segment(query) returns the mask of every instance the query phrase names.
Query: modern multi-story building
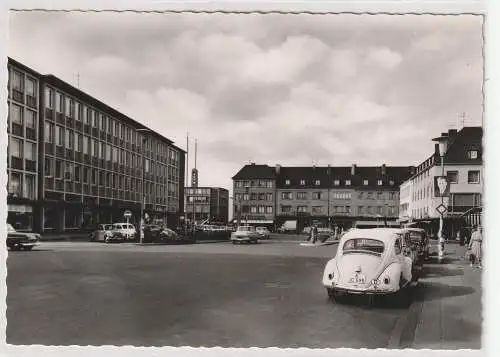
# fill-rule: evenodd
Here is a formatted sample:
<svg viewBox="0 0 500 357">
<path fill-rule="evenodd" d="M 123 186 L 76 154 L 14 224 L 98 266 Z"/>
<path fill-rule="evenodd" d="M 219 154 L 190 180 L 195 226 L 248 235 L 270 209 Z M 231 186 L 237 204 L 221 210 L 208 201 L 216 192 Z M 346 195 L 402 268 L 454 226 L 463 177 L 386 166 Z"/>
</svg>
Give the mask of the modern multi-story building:
<svg viewBox="0 0 500 357">
<path fill-rule="evenodd" d="M 185 187 L 186 203 L 185 209 L 187 219 L 192 222 L 192 221 L 201 222 L 206 220 L 223 224 L 228 224 L 229 204 L 229 192 L 227 189 L 216 187 Z"/>
<path fill-rule="evenodd" d="M 439 144 L 435 144 L 434 153 L 419 165 L 414 175 L 400 185 L 400 221 L 415 222 L 428 222 L 432 231 L 437 232 L 440 213 L 435 209 L 443 203 L 447 209 L 444 215 L 444 231 L 446 236 L 450 237 L 465 224 L 469 226 L 481 223 L 481 218 L 483 185 L 482 174 L 483 169 L 482 152 L 482 136 L 483 132 L 481 127 L 465 127 L 458 131 L 454 129 L 440 135 L 445 141 L 445 152 L 442 168 L 439 148 Z M 449 186 L 448 195 L 442 198 L 436 193 L 435 179 L 443 174 L 447 177 Z"/>
<path fill-rule="evenodd" d="M 54 76 L 37 74 L 29 76 L 26 70 L 23 79 L 27 82 L 32 76 L 38 83 L 36 100 L 38 121 L 35 125 L 36 134 L 34 141 L 36 149 L 34 156 L 26 157 L 32 152 L 25 149 L 25 166 L 34 165 L 35 181 L 32 228 L 39 232 L 80 230 L 90 229 L 98 223 L 122 221 L 125 209 L 132 212 L 131 222 L 139 222 L 142 202 L 145 211 L 150 217 L 163 220 L 169 225 L 177 225 L 184 209 L 184 168 L 185 152 L 171 141 L 71 85 Z M 18 148 L 17 137 L 9 133 L 10 146 L 9 159 L 9 192 L 15 193 L 17 180 L 12 174 L 20 165 L 15 158 L 23 150 Z M 15 73 L 22 73 L 18 69 L 27 68 L 9 58 L 9 70 L 13 79 L 10 83 L 9 103 L 16 103 L 15 91 L 19 91 Z M 9 116 L 9 126 L 18 119 L 12 110 Z M 11 222 L 16 223 L 14 215 L 10 215 Z"/>
<path fill-rule="evenodd" d="M 384 165 L 377 167 L 359 167 L 355 165 L 348 167 L 287 167 L 250 164 L 244 167 L 233 177 L 235 198 L 234 203 L 234 217 L 249 216 L 251 224 L 280 226 L 285 220 L 296 220 L 299 226 L 308 225 L 314 221 L 328 225 L 335 225 L 345 228 L 351 227 L 358 220 L 394 220 L 398 217 L 399 197 L 399 185 L 413 174 L 414 167 L 391 167 Z"/>
</svg>

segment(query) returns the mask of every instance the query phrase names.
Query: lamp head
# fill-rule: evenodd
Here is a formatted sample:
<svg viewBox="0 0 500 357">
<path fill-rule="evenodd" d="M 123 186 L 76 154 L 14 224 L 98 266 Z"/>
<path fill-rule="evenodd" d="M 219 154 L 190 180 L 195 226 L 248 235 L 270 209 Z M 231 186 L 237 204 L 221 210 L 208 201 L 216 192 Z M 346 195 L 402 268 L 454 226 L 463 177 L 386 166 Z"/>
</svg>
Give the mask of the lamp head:
<svg viewBox="0 0 500 357">
<path fill-rule="evenodd" d="M 439 146 L 439 154 L 440 156 L 444 156 L 447 150 L 448 139 L 449 139 L 447 135 L 440 135 L 442 136 L 433 139 L 431 140 L 438 142 Z"/>
</svg>

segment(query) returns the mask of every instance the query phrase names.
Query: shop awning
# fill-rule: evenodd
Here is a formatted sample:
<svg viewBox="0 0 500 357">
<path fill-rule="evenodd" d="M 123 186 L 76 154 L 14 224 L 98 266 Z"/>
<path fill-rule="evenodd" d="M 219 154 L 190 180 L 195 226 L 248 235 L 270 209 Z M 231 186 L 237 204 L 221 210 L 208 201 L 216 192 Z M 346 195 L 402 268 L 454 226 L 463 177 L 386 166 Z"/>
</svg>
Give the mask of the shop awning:
<svg viewBox="0 0 500 357">
<path fill-rule="evenodd" d="M 241 219 L 240 222 L 242 224 L 273 224 L 274 222 L 275 221 L 269 220 L 249 220 Z M 233 223 L 236 223 L 237 221 L 238 220 L 233 220 Z"/>
</svg>

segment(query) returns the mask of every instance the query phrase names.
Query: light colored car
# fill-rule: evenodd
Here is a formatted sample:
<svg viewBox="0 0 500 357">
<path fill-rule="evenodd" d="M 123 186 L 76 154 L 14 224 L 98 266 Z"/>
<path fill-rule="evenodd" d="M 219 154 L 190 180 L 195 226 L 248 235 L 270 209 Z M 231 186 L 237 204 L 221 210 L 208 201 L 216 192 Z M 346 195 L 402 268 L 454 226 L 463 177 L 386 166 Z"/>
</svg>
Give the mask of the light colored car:
<svg viewBox="0 0 500 357">
<path fill-rule="evenodd" d="M 270 239 L 270 231 L 265 227 L 256 227 L 256 231 L 259 235 L 259 238 L 262 239 Z"/>
<path fill-rule="evenodd" d="M 91 232 L 89 236 L 91 242 L 92 241 L 103 242 L 110 238 L 112 235 L 111 230 L 112 232 L 113 226 L 112 224 L 99 224 L 96 229 L 95 231 Z"/>
<path fill-rule="evenodd" d="M 245 242 L 246 243 L 252 243 L 257 244 L 260 235 L 258 234 L 254 226 L 239 226 L 236 231 L 231 234 L 231 240 L 233 244 Z"/>
<path fill-rule="evenodd" d="M 7 233 L 6 246 L 11 250 L 16 251 L 23 250 L 30 251 L 39 244 L 40 236 L 38 233 L 16 231 L 14 227 L 10 224 L 7 224 Z"/>
<path fill-rule="evenodd" d="M 333 300 L 342 294 L 352 294 L 383 295 L 394 294 L 406 288 L 415 278 L 412 273 L 413 261 L 411 250 L 405 243 L 406 232 L 401 229 L 381 228 L 373 229 L 354 229 L 344 234 L 340 240 L 336 256 L 327 263 L 323 275 L 322 283 L 327 290 L 329 297 Z"/>
<path fill-rule="evenodd" d="M 111 231 L 112 235 L 111 239 L 133 240 L 135 238 L 136 232 L 135 226 L 129 223 L 114 223 Z"/>
</svg>

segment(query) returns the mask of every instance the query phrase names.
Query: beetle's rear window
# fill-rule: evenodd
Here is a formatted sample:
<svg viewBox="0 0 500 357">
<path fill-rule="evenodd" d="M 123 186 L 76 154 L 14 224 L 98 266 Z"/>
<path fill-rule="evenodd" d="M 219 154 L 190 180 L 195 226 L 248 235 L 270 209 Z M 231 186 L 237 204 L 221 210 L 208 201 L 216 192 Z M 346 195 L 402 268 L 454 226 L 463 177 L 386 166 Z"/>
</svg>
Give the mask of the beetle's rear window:
<svg viewBox="0 0 500 357">
<path fill-rule="evenodd" d="M 415 242 L 420 242 L 424 237 L 423 233 L 419 232 L 411 232 L 410 235 L 410 239 Z"/>
<path fill-rule="evenodd" d="M 350 252 L 355 252 L 361 251 L 374 253 L 381 254 L 384 252 L 384 242 L 374 239 L 360 238 L 356 238 L 354 239 L 350 239 L 345 242 L 343 248 L 343 253 Z"/>
</svg>

